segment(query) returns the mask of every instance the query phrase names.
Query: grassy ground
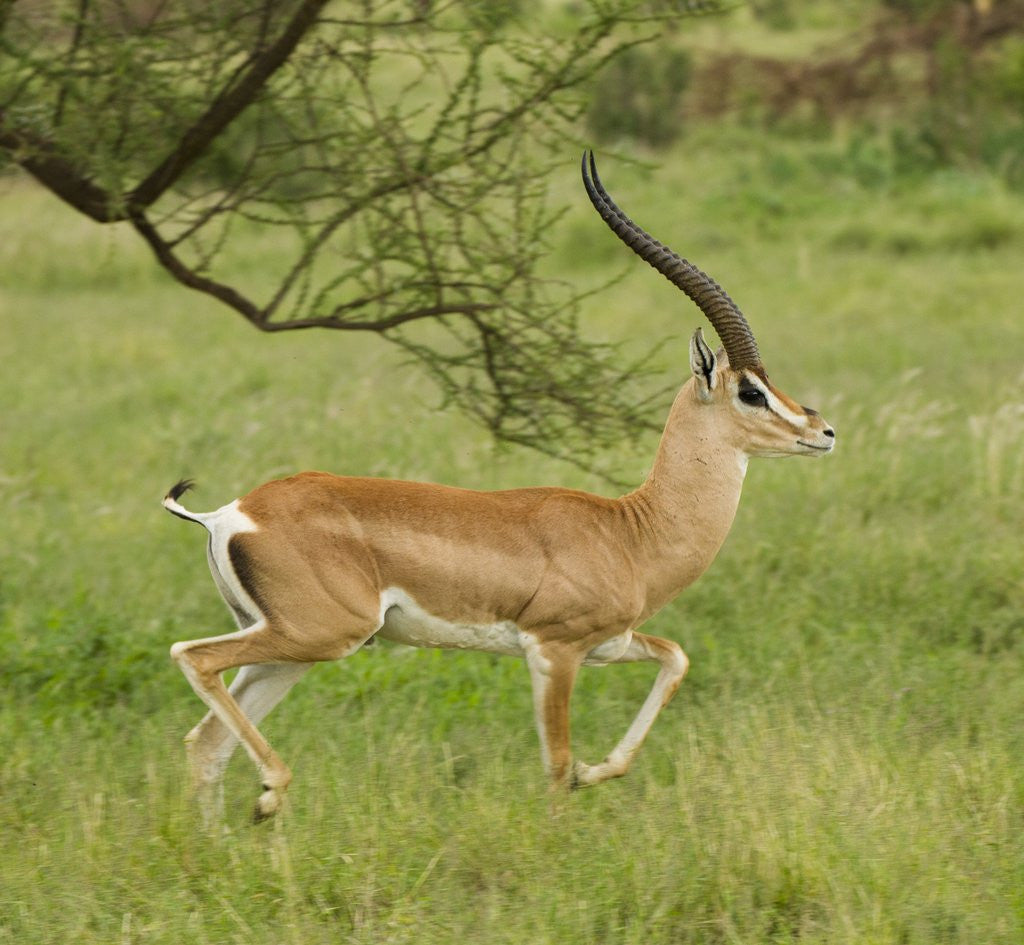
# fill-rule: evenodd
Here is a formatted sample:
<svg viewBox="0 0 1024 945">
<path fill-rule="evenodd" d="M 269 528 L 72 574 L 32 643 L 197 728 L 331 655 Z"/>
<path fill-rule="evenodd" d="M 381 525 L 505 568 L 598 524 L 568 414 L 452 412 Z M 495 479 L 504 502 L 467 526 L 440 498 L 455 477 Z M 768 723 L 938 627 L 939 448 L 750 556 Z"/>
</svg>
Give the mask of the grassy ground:
<svg viewBox="0 0 1024 945">
<path fill-rule="evenodd" d="M 1023 623 L 1020 526 L 1024 483 L 1021 302 L 1024 199 L 985 177 L 953 174 L 896 180 L 869 153 L 858 163 L 829 143 L 799 145 L 734 135 L 724 142 L 691 139 L 651 170 L 610 160 L 601 165 L 606 184 L 636 218 L 715 274 L 747 311 L 775 383 L 834 422 L 840 448 L 825 461 L 754 462 L 735 529 L 711 572 L 650 624 L 688 649 L 693 670 L 626 779 L 572 797 L 559 817 L 549 816 L 532 725 L 526 670 L 517 660 L 378 647 L 312 672 L 264 726 L 296 776 L 284 817 L 255 829 L 245 823 L 257 784 L 244 757 L 228 771 L 226 836 L 204 835 L 186 798 L 180 739 L 202 708 L 165 655 L 170 642 L 230 628 L 205 567 L 200 534 L 158 508 L 165 488 L 183 474 L 199 478 L 195 507 L 214 507 L 267 478 L 302 468 L 432 479 L 481 488 L 555 482 L 607 491 L 601 482 L 545 457 L 493 450 L 479 431 L 433 409 L 433 391 L 375 339 L 338 336 L 259 337 L 230 314 L 169 284 L 128 234 L 92 227 L 21 181 L 0 181 L 0 404 L 0 681 L 0 942 L 163 943 L 480 942 L 767 943 L 1015 943 L 1024 939 Z M 696 309 L 622 250 L 584 207 L 571 156 L 560 184 L 579 206 L 556 235 L 551 267 L 585 286 L 622 263 L 629 278 L 593 299 L 584 321 L 597 336 L 671 340 L 661 356 L 666 377 L 685 376 L 685 336 L 701 322 Z M 597 761 L 618 738 L 653 678 L 645 666 L 584 671 L 573 707 L 577 754 Z M 641 477 L 655 444 L 616 459 L 624 476 Z"/>
</svg>

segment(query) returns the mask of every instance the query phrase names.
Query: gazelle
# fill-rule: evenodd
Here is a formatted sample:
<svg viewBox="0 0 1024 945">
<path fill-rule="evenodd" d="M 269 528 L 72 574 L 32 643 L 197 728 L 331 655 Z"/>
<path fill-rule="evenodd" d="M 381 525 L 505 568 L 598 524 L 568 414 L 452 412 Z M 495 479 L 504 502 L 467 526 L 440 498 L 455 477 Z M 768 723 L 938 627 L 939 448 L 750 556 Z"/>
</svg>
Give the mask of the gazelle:
<svg viewBox="0 0 1024 945">
<path fill-rule="evenodd" d="M 313 663 L 350 656 L 375 636 L 416 646 L 470 649 L 524 657 L 531 676 L 536 723 L 545 767 L 554 787 L 583 787 L 625 774 L 656 717 L 680 685 L 689 663 L 679 644 L 636 629 L 705 571 L 722 545 L 735 516 L 749 456 L 821 455 L 832 451 L 835 431 L 818 415 L 770 385 L 752 333 L 742 313 L 716 282 L 633 224 L 602 188 L 592 155 L 583 154 L 583 181 L 594 207 L 618 238 L 694 300 L 719 335 L 724 348 L 715 354 L 697 329 L 690 341 L 691 376 L 675 397 L 651 472 L 640 488 L 616 500 L 560 487 L 481 492 L 433 484 L 308 472 L 266 484 L 209 514 L 189 512 L 177 501 L 191 483 L 176 484 L 162 504 L 177 516 L 202 524 L 209 532 L 208 557 L 213 578 L 241 629 L 236 632 L 173 644 L 171 655 L 210 711 L 186 738 L 194 781 L 208 792 L 218 783 L 235 744 L 241 742 L 260 772 L 263 787 L 254 813 L 258 820 L 278 812 L 292 774 L 256 727 Z M 571 760 L 569 698 L 580 666 L 652 660 L 660 666 L 652 688 L 622 739 L 603 761 L 593 766 Z M 228 690 L 220 674 L 241 667 Z"/>
</svg>

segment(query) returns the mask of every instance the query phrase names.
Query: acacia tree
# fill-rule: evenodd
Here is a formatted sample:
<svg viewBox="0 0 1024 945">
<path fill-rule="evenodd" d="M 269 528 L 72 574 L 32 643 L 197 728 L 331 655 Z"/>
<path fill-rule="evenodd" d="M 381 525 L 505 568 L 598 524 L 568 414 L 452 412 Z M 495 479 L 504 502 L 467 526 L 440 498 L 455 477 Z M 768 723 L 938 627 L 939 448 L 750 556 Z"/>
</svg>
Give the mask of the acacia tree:
<svg viewBox="0 0 1024 945">
<path fill-rule="evenodd" d="M 619 29 L 642 14 L 633 0 L 593 0 L 575 5 L 572 27 L 555 28 L 541 16 L 514 18 L 517 4 L 386 0 L 40 0 L 0 0 L 0 149 L 54 194 L 98 223 L 127 222 L 150 247 L 158 261 L 179 283 L 214 297 L 265 333 L 310 328 L 373 332 L 405 349 L 435 381 L 445 398 L 503 439 L 589 463 L 601 447 L 649 425 L 647 404 L 638 394 L 636 365 L 622 365 L 616 349 L 586 341 L 578 329 L 576 299 L 568 288 L 541 278 L 537 269 L 554 215 L 545 195 L 554 153 L 564 162 L 588 81 L 609 58 L 639 37 Z M 258 255 L 246 265 L 239 257 L 241 247 Z"/>
</svg>

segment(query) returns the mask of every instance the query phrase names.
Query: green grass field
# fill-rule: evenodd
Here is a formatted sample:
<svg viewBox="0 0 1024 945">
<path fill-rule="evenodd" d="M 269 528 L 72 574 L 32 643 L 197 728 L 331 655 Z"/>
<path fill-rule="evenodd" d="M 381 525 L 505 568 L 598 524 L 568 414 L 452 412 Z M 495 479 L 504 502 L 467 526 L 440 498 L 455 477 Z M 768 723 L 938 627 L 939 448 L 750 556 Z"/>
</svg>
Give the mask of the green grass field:
<svg viewBox="0 0 1024 945">
<path fill-rule="evenodd" d="M 482 488 L 558 483 L 608 492 L 604 482 L 547 457 L 493 448 L 482 431 L 438 410 L 430 384 L 377 339 L 336 334 L 261 337 L 231 313 L 168 282 L 130 234 L 89 224 L 17 177 L 0 180 L 0 919 L 0 943 L 638 943 L 808 943 L 892 945 L 1024 942 L 1024 598 L 1022 594 L 1024 198 L 985 176 L 951 172 L 903 180 L 847 160 L 836 145 L 763 139 L 692 137 L 648 169 L 606 158 L 601 172 L 612 194 L 643 224 L 715 275 L 747 312 L 774 382 L 836 425 L 839 448 L 825 460 L 754 461 L 733 533 L 711 571 L 648 626 L 683 644 L 693 669 L 626 778 L 575 795 L 551 817 L 534 735 L 527 672 L 518 660 L 377 646 L 339 664 L 316 667 L 263 726 L 295 774 L 286 811 L 275 823 L 247 826 L 257 779 L 241 752 L 228 771 L 226 834 L 205 834 L 188 799 L 181 739 L 203 708 L 166 655 L 170 643 L 232 627 L 206 569 L 202 534 L 159 508 L 166 487 L 185 474 L 200 481 L 191 506 L 212 509 L 268 478 L 304 468 L 435 480 Z M 665 379 L 686 377 L 686 338 L 702 319 L 678 292 L 624 252 L 585 205 L 573 154 L 556 184 L 576 205 L 553 238 L 552 270 L 586 288 L 620 265 L 628 277 L 589 301 L 583 324 L 597 337 L 635 339 L 637 350 L 670 336 L 658 363 Z M 619 738 L 654 677 L 644 666 L 584 671 L 574 699 L 575 751 L 596 762 Z M 613 459 L 621 476 L 639 480 L 654 453 L 655 440 Z"/>
</svg>

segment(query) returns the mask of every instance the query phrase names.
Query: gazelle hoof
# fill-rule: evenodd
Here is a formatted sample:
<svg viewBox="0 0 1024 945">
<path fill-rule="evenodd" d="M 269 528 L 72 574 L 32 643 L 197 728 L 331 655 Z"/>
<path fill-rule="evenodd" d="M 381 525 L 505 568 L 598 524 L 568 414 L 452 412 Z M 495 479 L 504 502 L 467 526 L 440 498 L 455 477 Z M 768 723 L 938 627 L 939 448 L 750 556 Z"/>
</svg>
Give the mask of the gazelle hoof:
<svg viewBox="0 0 1024 945">
<path fill-rule="evenodd" d="M 253 823 L 258 823 L 271 818 L 278 813 L 282 806 L 283 800 L 282 793 L 264 784 L 264 790 L 257 800 L 252 817 Z"/>
<path fill-rule="evenodd" d="M 573 792 L 589 785 L 588 777 L 592 767 L 581 761 L 575 761 L 571 770 L 568 782 L 569 791 Z"/>
</svg>

